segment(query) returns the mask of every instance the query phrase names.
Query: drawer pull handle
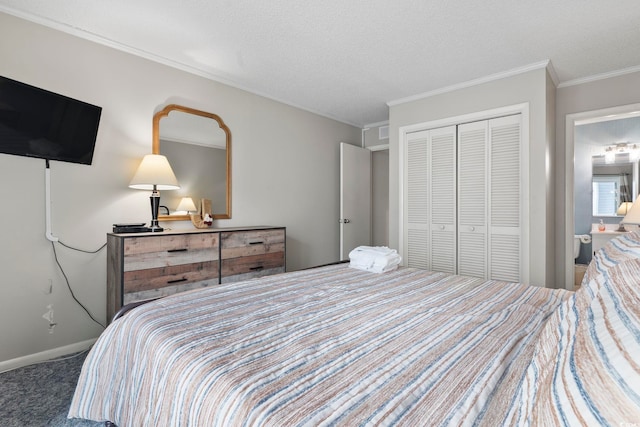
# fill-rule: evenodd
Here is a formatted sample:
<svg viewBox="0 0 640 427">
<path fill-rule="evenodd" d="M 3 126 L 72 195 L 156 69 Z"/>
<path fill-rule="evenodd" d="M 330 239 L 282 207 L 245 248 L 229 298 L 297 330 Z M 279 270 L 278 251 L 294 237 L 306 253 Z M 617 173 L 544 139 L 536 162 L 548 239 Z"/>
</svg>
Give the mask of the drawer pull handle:
<svg viewBox="0 0 640 427">
<path fill-rule="evenodd" d="M 179 278 L 181 279 L 176 279 L 167 281 L 167 283 L 172 284 L 177 283 L 184 282 L 188 280 L 187 278 Z"/>
<path fill-rule="evenodd" d="M 250 270 L 254 271 L 261 270 L 265 267 L 261 266 L 257 266 L 255 267 L 251 267 Z"/>
<path fill-rule="evenodd" d="M 169 249 L 167 252 L 171 253 L 176 252 L 185 252 L 189 250 L 186 248 L 181 248 L 179 249 Z"/>
<path fill-rule="evenodd" d="M 249 242 L 250 245 L 255 245 L 262 244 L 265 242 L 263 241 L 256 241 L 254 242 Z"/>
</svg>

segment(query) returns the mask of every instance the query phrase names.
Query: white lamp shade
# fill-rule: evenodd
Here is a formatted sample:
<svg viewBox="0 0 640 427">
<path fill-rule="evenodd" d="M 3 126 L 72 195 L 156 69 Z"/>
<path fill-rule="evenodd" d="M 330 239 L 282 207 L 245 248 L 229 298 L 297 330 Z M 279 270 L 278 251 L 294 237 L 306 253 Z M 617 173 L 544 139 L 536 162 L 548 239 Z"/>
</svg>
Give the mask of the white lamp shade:
<svg viewBox="0 0 640 427">
<path fill-rule="evenodd" d="M 186 212 L 192 211 L 194 212 L 198 210 L 197 209 L 191 197 L 183 197 L 180 202 L 176 210 L 179 211 L 188 211 Z"/>
<path fill-rule="evenodd" d="M 145 155 L 129 185 L 130 188 L 145 190 L 154 190 L 154 185 L 156 190 L 174 190 L 180 188 L 174 173 L 166 157 L 158 154 L 150 154 Z"/>
<path fill-rule="evenodd" d="M 638 197 L 631 207 L 622 221 L 622 223 L 627 224 L 640 224 L 640 197 Z"/>
<path fill-rule="evenodd" d="M 633 204 L 632 202 L 622 202 L 617 211 L 617 215 L 626 215 L 630 210 Z"/>
</svg>

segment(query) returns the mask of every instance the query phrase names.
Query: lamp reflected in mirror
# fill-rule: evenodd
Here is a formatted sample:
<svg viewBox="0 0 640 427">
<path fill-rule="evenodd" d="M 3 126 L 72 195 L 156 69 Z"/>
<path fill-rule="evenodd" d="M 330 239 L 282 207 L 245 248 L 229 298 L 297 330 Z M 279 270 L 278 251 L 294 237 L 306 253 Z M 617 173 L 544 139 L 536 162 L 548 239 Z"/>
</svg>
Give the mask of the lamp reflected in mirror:
<svg viewBox="0 0 640 427">
<path fill-rule="evenodd" d="M 181 213 L 184 212 L 184 214 L 188 215 L 193 212 L 197 212 L 197 209 L 193 200 L 191 197 L 183 197 L 178 205 L 176 209 L 176 211 Z"/>
</svg>

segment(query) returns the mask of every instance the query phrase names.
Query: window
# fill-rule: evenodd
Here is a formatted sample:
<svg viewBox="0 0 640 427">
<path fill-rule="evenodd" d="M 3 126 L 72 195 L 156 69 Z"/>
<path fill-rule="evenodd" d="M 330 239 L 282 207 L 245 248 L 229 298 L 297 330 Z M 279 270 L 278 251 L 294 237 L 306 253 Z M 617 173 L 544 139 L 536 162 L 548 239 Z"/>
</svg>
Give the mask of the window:
<svg viewBox="0 0 640 427">
<path fill-rule="evenodd" d="M 617 175 L 594 175 L 592 180 L 593 192 L 593 216 L 617 216 L 617 209 L 621 202 L 620 192 L 621 184 L 621 177 Z"/>
</svg>

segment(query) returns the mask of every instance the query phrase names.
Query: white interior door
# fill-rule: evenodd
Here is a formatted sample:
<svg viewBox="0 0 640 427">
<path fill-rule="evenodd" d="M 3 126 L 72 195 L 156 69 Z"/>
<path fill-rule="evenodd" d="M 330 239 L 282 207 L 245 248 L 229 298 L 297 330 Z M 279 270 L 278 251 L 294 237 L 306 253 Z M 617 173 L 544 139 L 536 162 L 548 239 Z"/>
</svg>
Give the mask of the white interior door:
<svg viewBox="0 0 640 427">
<path fill-rule="evenodd" d="M 350 251 L 355 248 L 362 245 L 370 245 L 371 239 L 371 154 L 370 150 L 344 143 L 340 143 L 340 217 L 339 221 L 340 231 L 340 260 L 346 260 Z"/>
</svg>

